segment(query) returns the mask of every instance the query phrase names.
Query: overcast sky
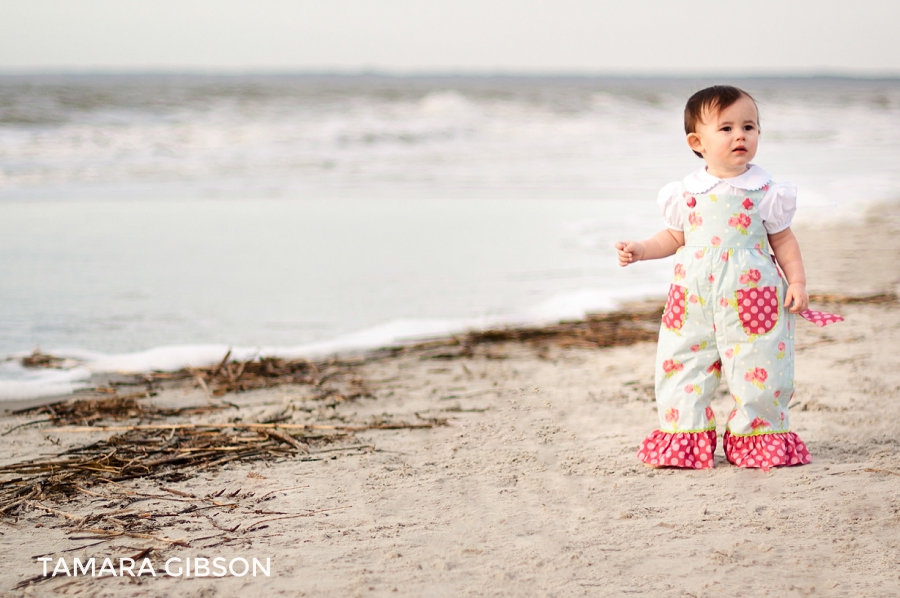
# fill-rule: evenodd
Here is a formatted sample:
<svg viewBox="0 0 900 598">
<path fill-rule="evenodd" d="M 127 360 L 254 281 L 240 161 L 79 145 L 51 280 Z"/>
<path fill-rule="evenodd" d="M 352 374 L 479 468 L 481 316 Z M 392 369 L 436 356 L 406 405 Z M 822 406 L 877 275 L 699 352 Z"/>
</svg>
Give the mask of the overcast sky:
<svg viewBox="0 0 900 598">
<path fill-rule="evenodd" d="M 900 0 L 523 0 L 0 0 L 0 71 L 242 71 L 265 70 L 289 71 L 486 72 L 533 72 L 680 74 L 698 73 L 735 74 L 833 74 L 900 75 Z"/>
</svg>

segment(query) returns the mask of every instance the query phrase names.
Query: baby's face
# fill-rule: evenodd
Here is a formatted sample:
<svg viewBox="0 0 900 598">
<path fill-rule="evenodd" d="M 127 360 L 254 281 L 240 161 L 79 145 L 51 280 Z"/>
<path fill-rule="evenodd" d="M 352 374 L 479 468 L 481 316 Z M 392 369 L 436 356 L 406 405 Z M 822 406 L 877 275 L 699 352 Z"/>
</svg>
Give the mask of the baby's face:
<svg viewBox="0 0 900 598">
<path fill-rule="evenodd" d="M 742 174 L 756 155 L 759 137 L 758 112 L 755 104 L 749 97 L 742 97 L 729 107 L 716 113 L 705 113 L 703 121 L 698 124 L 695 132 L 688 135 L 688 144 L 696 151 L 702 154 L 707 164 L 707 172 L 720 178 L 730 178 Z"/>
</svg>

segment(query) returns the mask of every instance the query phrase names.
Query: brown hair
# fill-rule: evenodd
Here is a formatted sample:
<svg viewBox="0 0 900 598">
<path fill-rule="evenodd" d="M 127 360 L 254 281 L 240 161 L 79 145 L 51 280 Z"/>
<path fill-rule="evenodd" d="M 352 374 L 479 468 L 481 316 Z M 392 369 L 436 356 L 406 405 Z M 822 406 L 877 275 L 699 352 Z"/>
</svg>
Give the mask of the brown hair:
<svg viewBox="0 0 900 598">
<path fill-rule="evenodd" d="M 686 135 L 696 132 L 696 127 L 699 122 L 703 122 L 703 114 L 719 112 L 731 106 L 742 97 L 746 97 L 755 103 L 755 99 L 748 93 L 734 86 L 722 85 L 717 85 L 700 90 L 693 94 L 687 102 L 684 112 L 684 126 Z M 701 154 L 694 151 L 697 156 L 702 158 Z"/>
</svg>

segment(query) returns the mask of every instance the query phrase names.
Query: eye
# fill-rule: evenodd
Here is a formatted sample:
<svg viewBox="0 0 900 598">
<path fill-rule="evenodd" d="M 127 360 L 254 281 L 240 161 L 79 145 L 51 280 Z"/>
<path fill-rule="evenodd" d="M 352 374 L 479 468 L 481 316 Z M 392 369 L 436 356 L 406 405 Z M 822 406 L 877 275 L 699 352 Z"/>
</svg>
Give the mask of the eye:
<svg viewBox="0 0 900 598">
<path fill-rule="evenodd" d="M 756 129 L 755 125 L 745 125 L 744 128 L 745 131 L 751 131 Z"/>
<path fill-rule="evenodd" d="M 732 127 L 730 126 L 723 126 L 721 130 L 726 132 L 730 132 L 732 129 Z"/>
</svg>

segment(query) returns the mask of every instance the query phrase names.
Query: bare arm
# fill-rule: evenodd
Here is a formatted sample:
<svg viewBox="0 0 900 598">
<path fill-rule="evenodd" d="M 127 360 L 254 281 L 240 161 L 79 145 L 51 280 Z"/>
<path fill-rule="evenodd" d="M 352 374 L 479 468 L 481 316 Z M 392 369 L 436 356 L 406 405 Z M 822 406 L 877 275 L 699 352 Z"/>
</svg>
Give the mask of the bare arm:
<svg viewBox="0 0 900 598">
<path fill-rule="evenodd" d="M 636 261 L 663 258 L 673 255 L 685 242 L 683 232 L 671 229 L 664 229 L 649 239 L 642 241 L 624 241 L 614 244 L 617 250 L 620 266 L 625 266 Z"/>
<path fill-rule="evenodd" d="M 806 276 L 799 245 L 793 231 L 789 227 L 783 231 L 767 236 L 778 263 L 784 272 L 789 284 L 785 299 L 785 307 L 790 306 L 790 312 L 798 313 L 808 308 L 809 300 L 806 288 Z"/>
</svg>

